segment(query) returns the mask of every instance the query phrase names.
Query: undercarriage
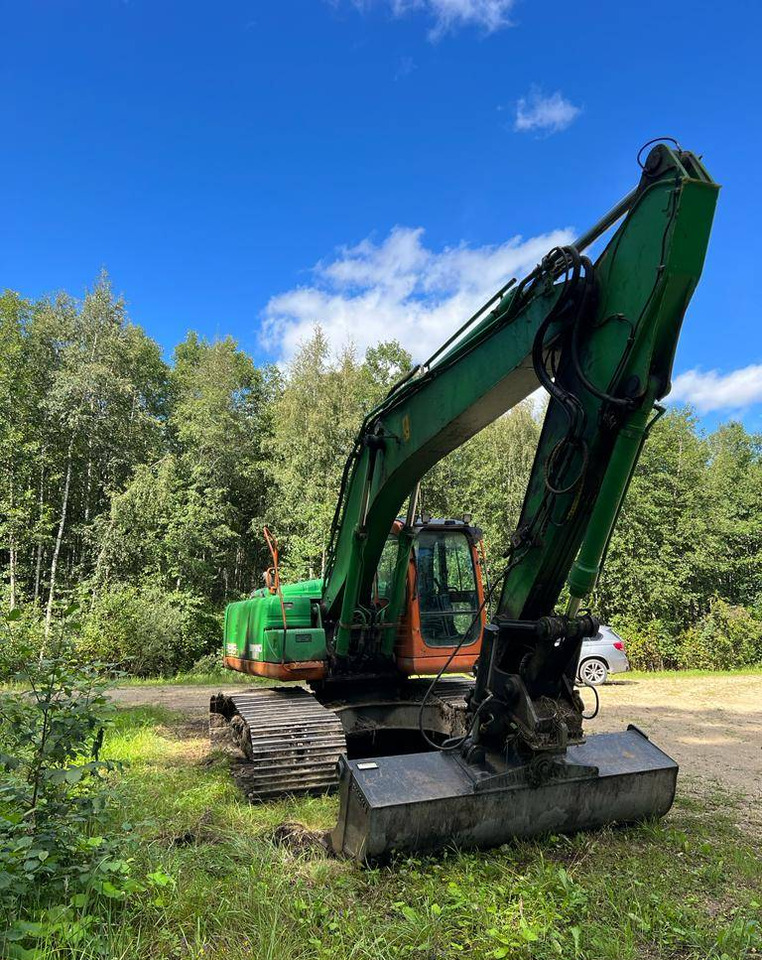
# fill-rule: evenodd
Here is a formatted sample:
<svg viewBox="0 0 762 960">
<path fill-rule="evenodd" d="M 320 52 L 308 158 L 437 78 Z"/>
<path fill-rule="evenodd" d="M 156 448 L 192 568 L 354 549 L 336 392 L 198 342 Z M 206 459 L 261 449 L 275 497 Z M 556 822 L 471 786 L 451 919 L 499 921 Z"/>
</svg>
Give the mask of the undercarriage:
<svg viewBox="0 0 762 960">
<path fill-rule="evenodd" d="M 282 686 L 213 696 L 210 705 L 210 734 L 213 743 L 232 754 L 234 778 L 250 800 L 268 800 L 283 796 L 321 793 L 338 787 L 339 759 L 371 758 L 421 752 L 431 749 L 421 733 L 418 723 L 435 744 L 466 733 L 466 697 L 473 688 L 473 680 L 458 677 L 441 679 L 427 698 L 430 680 L 416 679 L 364 687 L 358 684 L 322 685 L 315 692 L 304 687 Z"/>
</svg>

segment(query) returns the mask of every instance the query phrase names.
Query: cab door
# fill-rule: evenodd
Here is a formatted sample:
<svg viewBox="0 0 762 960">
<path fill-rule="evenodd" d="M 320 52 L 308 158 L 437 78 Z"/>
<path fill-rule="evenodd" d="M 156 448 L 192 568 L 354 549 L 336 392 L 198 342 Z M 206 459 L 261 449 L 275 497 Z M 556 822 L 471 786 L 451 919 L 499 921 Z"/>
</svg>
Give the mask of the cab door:
<svg viewBox="0 0 762 960">
<path fill-rule="evenodd" d="M 479 653 L 486 612 L 480 608 L 484 598 L 481 574 L 481 564 L 476 545 L 468 529 L 461 526 L 443 526 L 424 526 L 418 534 L 413 548 L 408 579 L 408 597 L 406 618 L 401 627 L 397 651 L 397 663 L 403 673 L 438 673 L 452 655 L 452 660 L 446 667 L 446 672 L 470 672 Z"/>
</svg>

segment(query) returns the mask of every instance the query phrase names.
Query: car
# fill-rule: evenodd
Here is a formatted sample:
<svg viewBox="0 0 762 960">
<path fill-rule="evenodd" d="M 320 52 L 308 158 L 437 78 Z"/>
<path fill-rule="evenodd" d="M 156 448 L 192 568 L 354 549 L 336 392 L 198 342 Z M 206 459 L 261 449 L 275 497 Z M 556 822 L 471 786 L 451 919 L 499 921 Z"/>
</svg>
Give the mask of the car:
<svg viewBox="0 0 762 960">
<path fill-rule="evenodd" d="M 598 634 L 584 640 L 582 646 L 577 673 L 578 681 L 584 684 L 597 686 L 606 682 L 610 674 L 622 673 L 630 669 L 629 663 L 622 638 L 609 626 L 601 625 Z"/>
</svg>

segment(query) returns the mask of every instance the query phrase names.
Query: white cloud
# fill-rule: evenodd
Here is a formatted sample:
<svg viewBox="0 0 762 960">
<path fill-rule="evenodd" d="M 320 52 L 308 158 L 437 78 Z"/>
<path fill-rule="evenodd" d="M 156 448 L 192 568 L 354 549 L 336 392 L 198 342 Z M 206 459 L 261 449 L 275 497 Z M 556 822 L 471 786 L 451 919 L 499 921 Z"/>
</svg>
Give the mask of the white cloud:
<svg viewBox="0 0 762 960">
<path fill-rule="evenodd" d="M 436 40 L 446 33 L 463 26 L 474 25 L 490 33 L 511 25 L 508 15 L 516 0 L 383 0 L 390 8 L 394 17 L 402 17 L 414 11 L 420 11 L 429 15 L 435 23 L 429 33 L 431 39 Z M 353 0 L 354 5 L 363 11 L 373 4 L 377 0 Z"/>
<path fill-rule="evenodd" d="M 762 402 L 762 364 L 752 364 L 723 374 L 716 370 L 704 371 L 694 369 L 681 374 L 675 378 L 669 400 L 673 402 L 686 402 L 694 405 L 701 414 L 721 410 L 740 410 L 753 404 Z"/>
<path fill-rule="evenodd" d="M 425 359 L 510 277 L 527 273 L 554 246 L 572 242 L 574 234 L 570 228 L 527 239 L 517 236 L 500 245 L 473 247 L 463 244 L 434 251 L 423 244 L 424 229 L 396 226 L 381 243 L 369 238 L 352 247 L 341 248 L 332 260 L 318 263 L 313 269 L 311 282 L 272 297 L 263 311 L 262 338 L 264 345 L 281 361 L 289 361 L 301 341 L 310 337 L 315 324 L 320 324 L 334 350 L 352 340 L 360 351 L 383 340 L 397 339 L 419 362 Z"/>
<path fill-rule="evenodd" d="M 570 102 L 559 91 L 546 96 L 539 87 L 532 87 L 528 95 L 519 99 L 516 105 L 516 114 L 514 130 L 518 132 L 533 132 L 544 133 L 548 135 L 567 129 L 580 113 L 581 109 Z"/>
</svg>

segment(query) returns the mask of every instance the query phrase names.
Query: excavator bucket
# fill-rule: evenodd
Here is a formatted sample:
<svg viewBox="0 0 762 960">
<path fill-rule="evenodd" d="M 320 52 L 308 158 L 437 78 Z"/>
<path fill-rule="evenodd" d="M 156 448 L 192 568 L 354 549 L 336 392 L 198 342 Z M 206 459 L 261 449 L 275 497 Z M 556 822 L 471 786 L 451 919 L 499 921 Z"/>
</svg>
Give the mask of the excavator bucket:
<svg viewBox="0 0 762 960">
<path fill-rule="evenodd" d="M 335 852 L 366 862 L 380 861 L 397 852 L 430 851 L 451 845 L 460 848 L 495 846 L 514 838 L 551 833 L 568 833 L 614 823 L 625 824 L 665 815 L 674 801 L 678 765 L 632 724 L 624 733 L 592 735 L 585 743 L 569 747 L 564 757 L 531 767 L 495 769 L 494 764 L 467 765 L 458 754 L 437 751 L 364 760 L 340 759 L 340 815 L 330 839 Z"/>
</svg>

